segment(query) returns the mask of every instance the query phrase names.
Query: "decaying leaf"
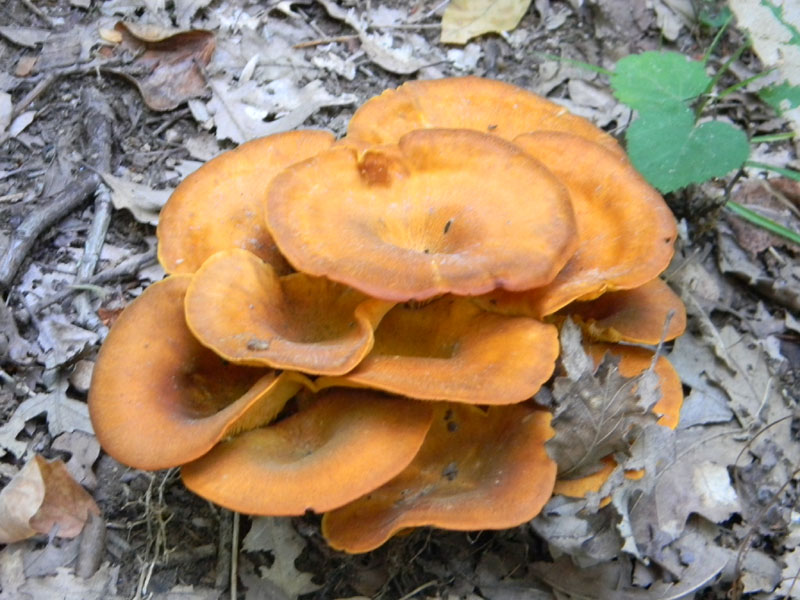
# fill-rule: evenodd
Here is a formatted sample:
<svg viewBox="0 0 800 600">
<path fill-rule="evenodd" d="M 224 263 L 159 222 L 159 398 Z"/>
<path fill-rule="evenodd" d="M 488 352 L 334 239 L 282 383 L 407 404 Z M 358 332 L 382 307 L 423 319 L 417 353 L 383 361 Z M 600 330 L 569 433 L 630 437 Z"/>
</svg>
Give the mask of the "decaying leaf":
<svg viewBox="0 0 800 600">
<path fill-rule="evenodd" d="M 442 18 L 441 43 L 465 44 L 470 39 L 486 33 L 503 33 L 515 29 L 530 6 L 531 0 L 451 0 L 448 5 Z"/>
<path fill-rule="evenodd" d="M 111 70 L 136 84 L 145 102 L 151 109 L 159 111 L 172 110 L 189 99 L 205 95 L 207 87 L 202 68 L 208 64 L 215 47 L 214 35 L 211 31 L 199 30 L 177 32 L 160 29 L 146 29 L 131 23 L 119 22 L 115 28 L 122 36 L 121 50 L 133 53 L 136 58 L 125 68 Z"/>
<path fill-rule="evenodd" d="M 290 600 L 295 600 L 298 596 L 318 590 L 320 586 L 312 582 L 310 574 L 298 571 L 294 563 L 305 547 L 305 543 L 293 528 L 290 520 L 285 518 L 261 517 L 253 520 L 252 527 L 243 541 L 242 548 L 247 552 L 267 551 L 273 554 L 274 561 L 270 567 L 261 567 L 261 579 L 278 589 L 277 593 Z"/>
<path fill-rule="evenodd" d="M 99 509 L 91 496 L 72 478 L 61 460 L 48 461 L 38 455 L 27 463 L 0 493 L 0 543 L 11 543 L 40 534 L 54 533 L 58 537 L 72 538 L 79 534 L 90 513 L 99 514 Z"/>
<path fill-rule="evenodd" d="M 213 91 L 213 97 L 207 104 L 208 112 L 213 115 L 217 140 L 229 139 L 239 144 L 257 138 L 293 130 L 302 125 L 305 120 L 323 107 L 347 105 L 357 101 L 353 94 L 332 95 L 324 88 L 321 81 L 315 80 L 300 89 L 288 80 L 276 80 L 265 86 L 260 86 L 254 81 L 249 81 L 236 88 L 231 88 L 221 80 L 212 80 L 210 84 Z M 278 117 L 268 121 L 268 117 Z"/>
<path fill-rule="evenodd" d="M 390 72 L 401 74 L 411 74 L 423 67 L 425 64 L 411 56 L 410 48 L 395 49 L 392 44 L 392 36 L 377 36 L 366 32 L 366 28 L 353 10 L 345 10 L 331 0 L 317 0 L 323 5 L 330 16 L 345 23 L 356 31 L 363 49 L 374 63 Z"/>
<path fill-rule="evenodd" d="M 91 577 L 87 579 L 74 575 L 71 568 L 60 568 L 55 576 L 30 578 L 18 589 L 16 600 L 34 600 L 42 598 L 57 598 L 61 600 L 121 600 L 121 597 L 116 595 L 117 581 L 119 574 L 119 565 L 111 567 L 107 562 Z"/>
<path fill-rule="evenodd" d="M 23 430 L 27 421 L 46 412 L 48 429 L 51 436 L 56 436 L 64 432 L 79 431 L 93 433 L 86 403 L 73 400 L 67 396 L 68 383 L 66 378 L 60 378 L 56 384 L 53 390 L 34 395 L 21 403 L 5 424 L 0 427 L 0 451 L 9 452 L 18 457 L 22 457 L 28 446 L 25 442 L 16 439 L 17 435 Z"/>
<path fill-rule="evenodd" d="M 569 321 L 562 327 L 561 338 L 562 358 L 567 374 L 556 379 L 553 386 L 554 414 L 552 425 L 556 432 L 554 438 L 547 442 L 548 453 L 559 464 L 559 477 L 567 479 L 589 475 L 598 469 L 602 458 L 618 452 L 626 455 L 640 427 L 656 422 L 656 417 L 649 410 L 659 399 L 657 377 L 649 370 L 639 377 L 629 379 L 620 375 L 617 366 L 619 360 L 607 355 L 596 371 L 581 345 L 579 328 Z"/>
<path fill-rule="evenodd" d="M 158 224 L 158 214 L 172 192 L 170 189 L 160 190 L 155 190 L 145 185 L 133 182 L 105 173 L 101 175 L 105 182 L 112 190 L 112 202 L 116 209 L 128 209 L 138 221 L 154 225 Z"/>
<path fill-rule="evenodd" d="M 88 347 L 98 341 L 98 335 L 94 332 L 77 326 L 72 323 L 62 314 L 54 313 L 43 318 L 40 322 L 38 327 L 39 331 L 38 342 L 44 352 L 43 360 L 46 368 L 51 369 L 69 362 Z"/>
</svg>

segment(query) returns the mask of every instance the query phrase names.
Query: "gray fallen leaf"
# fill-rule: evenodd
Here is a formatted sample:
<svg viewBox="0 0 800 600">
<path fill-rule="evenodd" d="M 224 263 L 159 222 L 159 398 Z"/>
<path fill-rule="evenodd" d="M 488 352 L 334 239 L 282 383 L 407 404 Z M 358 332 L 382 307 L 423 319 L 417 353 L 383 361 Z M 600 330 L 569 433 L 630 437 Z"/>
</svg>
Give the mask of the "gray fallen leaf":
<svg viewBox="0 0 800 600">
<path fill-rule="evenodd" d="M 137 221 L 154 225 L 158 224 L 158 216 L 161 209 L 171 194 L 173 190 L 155 190 L 145 185 L 132 182 L 103 172 L 102 178 L 112 191 L 111 197 L 114 207 L 119 210 L 124 209 L 129 210 Z"/>
<path fill-rule="evenodd" d="M 44 351 L 44 355 L 40 359 L 48 370 L 69 362 L 88 347 L 96 343 L 99 339 L 97 333 L 77 326 L 68 321 L 64 314 L 55 313 L 42 318 L 39 324 L 39 334 L 37 340 L 39 344 Z"/>
<path fill-rule="evenodd" d="M 331 0 L 317 0 L 326 10 L 332 18 L 342 21 L 356 31 L 363 49 L 374 63 L 390 72 L 401 74 L 411 74 L 422 68 L 425 64 L 412 57 L 410 47 L 394 48 L 392 43 L 393 39 L 391 35 L 378 36 L 366 33 L 366 29 L 353 9 L 346 10 Z"/>
<path fill-rule="evenodd" d="M 15 44 L 30 48 L 35 48 L 37 44 L 43 43 L 51 34 L 50 30 L 30 27 L 16 26 L 0 26 L 0 36 Z"/>
<path fill-rule="evenodd" d="M 313 583 L 311 574 L 299 571 L 295 566 L 295 560 L 302 552 L 305 547 L 305 542 L 294 529 L 290 519 L 278 517 L 259 517 L 254 519 L 250 530 L 243 540 L 242 547 L 245 552 L 268 551 L 275 558 L 271 566 L 261 568 L 262 578 L 276 587 L 291 600 L 295 600 L 298 596 L 312 592 L 321 587 Z"/>
<path fill-rule="evenodd" d="M 27 421 L 42 414 L 47 414 L 47 424 L 50 435 L 54 437 L 64 432 L 81 431 L 94 434 L 89 417 L 87 404 L 69 398 L 66 394 L 68 384 L 65 378 L 61 378 L 52 391 L 36 394 L 21 403 L 4 425 L 0 426 L 0 450 L 12 453 L 15 457 L 20 458 L 24 453 L 27 447 L 27 443 L 16 439 L 17 435 L 23 430 Z"/>
</svg>

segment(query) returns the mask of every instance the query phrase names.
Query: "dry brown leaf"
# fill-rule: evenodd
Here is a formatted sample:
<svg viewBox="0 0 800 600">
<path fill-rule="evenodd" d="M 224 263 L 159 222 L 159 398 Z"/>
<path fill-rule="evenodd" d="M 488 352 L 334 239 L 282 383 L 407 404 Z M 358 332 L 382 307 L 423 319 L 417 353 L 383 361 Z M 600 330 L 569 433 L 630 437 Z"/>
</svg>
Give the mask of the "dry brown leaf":
<svg viewBox="0 0 800 600">
<path fill-rule="evenodd" d="M 181 32 L 145 30 L 133 24 L 118 22 L 115 29 L 122 34 L 121 50 L 136 54 L 135 60 L 124 69 L 113 69 L 114 72 L 132 81 L 138 88 L 145 102 L 151 109 L 159 111 L 172 110 L 189 99 L 205 95 L 207 87 L 202 68 L 208 64 L 215 47 L 214 35 L 210 31 L 196 30 Z"/>
<path fill-rule="evenodd" d="M 650 371 L 636 378 L 626 378 L 620 375 L 617 368 L 618 361 L 608 354 L 595 372 L 581 344 L 580 330 L 569 320 L 563 327 L 561 333 L 562 360 L 567 374 L 556 379 L 552 389 L 555 407 L 552 425 L 556 432 L 554 438 L 547 442 L 548 453 L 559 464 L 559 478 L 582 477 L 593 473 L 599 468 L 601 459 L 617 452 L 627 454 L 639 428 L 656 422 L 656 417 L 648 410 L 659 400 L 657 377 Z"/>
<path fill-rule="evenodd" d="M 0 543 L 12 543 L 41 533 L 46 534 L 53 532 L 59 537 L 72 538 L 79 534 L 90 513 L 99 514 L 99 509 L 91 496 L 78 484 L 72 478 L 61 460 L 48 461 L 37 455 L 18 473 L 0 493 Z"/>
<path fill-rule="evenodd" d="M 502 33 L 515 29 L 530 6 L 531 0 L 452 0 L 448 5 L 442 18 L 441 43 L 464 44 L 471 39 L 485 33 Z"/>
</svg>

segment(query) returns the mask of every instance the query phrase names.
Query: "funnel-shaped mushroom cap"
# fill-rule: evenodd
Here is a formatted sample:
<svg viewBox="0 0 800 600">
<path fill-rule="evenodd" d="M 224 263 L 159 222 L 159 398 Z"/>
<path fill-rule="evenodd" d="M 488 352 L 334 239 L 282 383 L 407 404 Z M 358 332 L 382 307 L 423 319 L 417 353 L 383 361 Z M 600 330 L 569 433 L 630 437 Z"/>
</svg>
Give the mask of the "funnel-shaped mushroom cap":
<svg viewBox="0 0 800 600">
<path fill-rule="evenodd" d="M 282 253 L 300 271 L 344 283 L 373 297 L 396 301 L 421 300 L 449 292 L 464 295 L 482 294 L 498 287 L 517 290 L 543 285 L 552 280 L 571 255 L 577 242 L 571 205 L 566 190 L 547 170 L 513 145 L 495 137 L 464 130 L 423 130 L 406 134 L 397 145 L 362 150 L 343 144 L 284 171 L 273 180 L 268 196 L 267 224 Z"/>
<path fill-rule="evenodd" d="M 531 92 L 503 82 L 471 77 L 406 82 L 395 90 L 386 90 L 380 95 L 369 100 L 356 111 L 348 127 L 347 137 L 371 144 L 393 143 L 410 131 L 428 128 L 470 129 L 493 134 L 511 141 L 520 134 L 538 131 L 560 131 L 572 133 L 601 144 L 621 157 L 626 155 L 615 139 L 583 118 L 570 114 L 565 108 Z"/>
<path fill-rule="evenodd" d="M 657 277 L 651 281 L 634 289 L 606 293 L 593 301 L 573 303 L 563 310 L 579 323 L 593 340 L 616 342 L 622 341 L 646 344 L 658 344 L 663 339 L 667 341 L 674 339 L 684 332 L 686 325 L 686 312 L 684 304 L 665 282 Z"/>
<path fill-rule="evenodd" d="M 209 258 L 195 275 L 186 296 L 186 320 L 197 339 L 223 357 L 237 364 L 258 365 L 297 370 L 317 374 L 342 374 L 352 369 L 371 349 L 373 342 L 373 329 L 393 304 L 366 297 L 360 292 L 328 280 L 299 273 L 278 277 L 272 267 L 245 250 L 235 249 L 220 252 Z"/>
<path fill-rule="evenodd" d="M 271 426 L 253 430 L 221 443 L 200 459 L 183 467 L 182 476 L 187 487 L 201 496 L 232 510 L 250 514 L 280 516 L 300 515 L 309 510 L 323 512 L 344 505 L 383 484 L 404 469 L 417 453 L 431 424 L 433 411 L 430 404 L 386 397 L 372 391 L 352 390 L 334 390 L 326 393 L 310 406 Z"/>
<path fill-rule="evenodd" d="M 378 547 L 400 530 L 413 527 L 428 526 L 459 530 L 498 529 L 513 527 L 535 517 L 551 496 L 556 474 L 556 465 L 545 452 L 545 441 L 552 436 L 549 413 L 521 405 L 492 407 L 486 412 L 474 406 L 454 404 L 439 408 L 424 444 L 410 465 L 394 479 L 350 504 L 326 514 L 322 523 L 322 532 L 332 547 L 354 553 L 365 552 Z"/>
<path fill-rule="evenodd" d="M 88 403 L 94 430 L 104 450 L 124 464 L 143 469 L 160 469 L 176 466 L 199 457 L 231 431 L 250 428 L 270 421 L 302 385 L 302 376 L 285 374 L 278 377 L 271 370 L 247 368 L 231 365 L 196 341 L 185 324 L 183 313 L 184 296 L 191 277 L 174 276 L 151 286 L 123 312 L 112 328 L 101 350 L 94 370 Z"/>
<path fill-rule="evenodd" d="M 468 299 L 446 296 L 421 307 L 397 306 L 386 315 L 376 331 L 374 348 L 355 369 L 342 377 L 320 378 L 315 383 L 319 386 L 351 385 L 375 388 L 419 399 L 456 401 L 474 404 L 508 404 L 520 402 L 533 396 L 550 377 L 559 351 L 558 334 L 555 326 L 524 317 L 509 317 L 484 312 Z"/>
<path fill-rule="evenodd" d="M 651 408 L 652 412 L 660 416 L 657 424 L 674 429 L 678 426 L 683 399 L 683 390 L 680 378 L 671 363 L 663 356 L 659 356 L 655 364 L 654 371 L 658 378 L 662 398 Z M 618 367 L 620 373 L 623 377 L 632 378 L 638 376 L 651 366 L 654 355 L 653 351 L 646 348 L 616 344 L 593 343 L 585 344 L 585 348 L 597 366 L 607 352 L 620 359 Z"/>
<path fill-rule="evenodd" d="M 247 249 L 273 265 L 281 274 L 289 272 L 290 268 L 278 251 L 264 224 L 264 205 L 266 190 L 271 179 L 289 165 L 306 159 L 331 146 L 335 138 L 328 132 L 307 130 L 274 135 L 248 142 L 213 159 L 185 179 L 175 190 L 161 212 L 157 231 L 159 260 L 167 273 L 194 273 L 209 256 L 220 250 L 237 247 Z"/>
<path fill-rule="evenodd" d="M 513 142 L 543 164 L 561 180 L 569 191 L 575 213 L 580 243 L 576 251 L 550 284 L 518 294 L 498 292 L 491 296 L 496 310 L 512 313 L 520 313 L 539 318 L 551 314 L 575 300 L 595 298 L 607 290 L 630 289 L 650 281 L 666 268 L 673 254 L 673 245 L 677 232 L 674 217 L 659 193 L 646 182 L 624 157 L 620 157 L 597 144 L 571 134 L 550 132 L 522 135 Z"/>
</svg>

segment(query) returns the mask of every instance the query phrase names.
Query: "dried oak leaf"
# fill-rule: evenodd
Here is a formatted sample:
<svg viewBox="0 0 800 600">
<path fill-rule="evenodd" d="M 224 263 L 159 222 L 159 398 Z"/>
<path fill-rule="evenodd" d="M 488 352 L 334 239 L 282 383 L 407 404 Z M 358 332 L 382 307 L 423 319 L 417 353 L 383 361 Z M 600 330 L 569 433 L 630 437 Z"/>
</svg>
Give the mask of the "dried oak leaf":
<svg viewBox="0 0 800 600">
<path fill-rule="evenodd" d="M 56 536 L 69 538 L 77 536 L 81 531 L 90 513 L 99 514 L 99 509 L 93 499 L 71 476 L 61 460 L 48 461 L 37 455 L 27 463 L 0 493 L 0 543 L 11 543 L 28 538 L 40 533 L 46 534 L 54 531 Z"/>
<path fill-rule="evenodd" d="M 204 95 L 206 90 L 206 81 L 201 68 L 208 64 L 215 47 L 215 40 L 212 31 L 196 30 L 177 32 L 162 30 L 150 30 L 128 23 L 118 22 L 115 28 L 122 36 L 120 49 L 133 53 L 136 59 L 122 69 L 112 69 L 113 72 L 129 80 L 137 86 L 146 104 L 152 109 L 158 111 L 172 110 L 189 99 Z"/>
<path fill-rule="evenodd" d="M 607 354 L 596 371 L 582 346 L 580 330 L 571 320 L 566 322 L 561 332 L 562 362 L 567 375 L 556 378 L 553 386 L 552 399 L 554 410 L 552 425 L 556 432 L 554 438 L 547 442 L 547 451 L 559 466 L 559 477 L 568 479 L 590 475 L 600 468 L 603 457 L 616 453 L 628 454 L 631 445 L 642 427 L 655 422 L 656 418 L 649 410 L 660 398 L 657 376 L 650 370 L 635 378 L 625 378 L 617 371 L 618 360 Z"/>
</svg>

